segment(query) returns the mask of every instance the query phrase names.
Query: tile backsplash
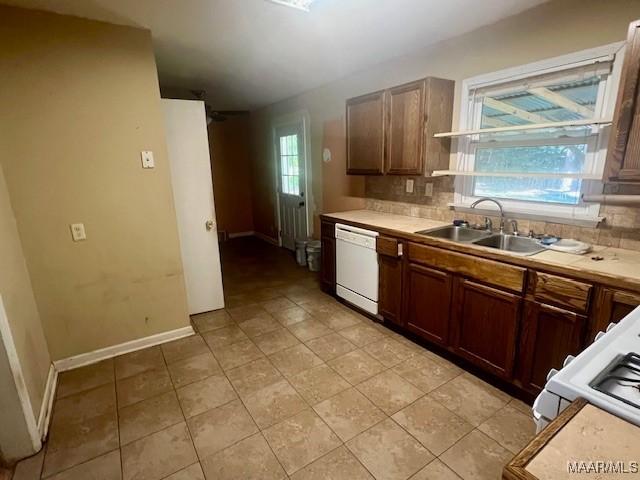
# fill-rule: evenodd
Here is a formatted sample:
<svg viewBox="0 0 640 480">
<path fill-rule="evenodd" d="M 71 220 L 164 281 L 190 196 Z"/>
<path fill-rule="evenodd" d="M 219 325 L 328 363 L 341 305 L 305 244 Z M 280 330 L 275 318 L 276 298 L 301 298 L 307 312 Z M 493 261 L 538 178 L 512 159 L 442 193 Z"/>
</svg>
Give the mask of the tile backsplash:
<svg viewBox="0 0 640 480">
<path fill-rule="evenodd" d="M 454 182 L 452 177 L 429 178 L 425 177 L 379 176 L 381 177 L 365 177 L 366 208 L 370 210 L 451 222 L 455 219 L 464 219 L 472 223 L 482 224 L 485 216 L 453 211 L 448 205 L 454 201 Z M 611 246 L 640 251 L 640 208 L 608 205 L 602 205 L 600 215 L 606 219 L 596 228 L 589 228 L 559 223 L 543 222 L 517 218 L 520 231 L 527 232 L 531 229 L 538 233 L 546 233 L 587 242 L 596 245 Z M 413 193 L 407 193 L 405 188 L 407 178 L 412 178 L 414 182 Z M 432 184 L 433 191 L 431 196 L 424 195 L 428 184 Z"/>
</svg>

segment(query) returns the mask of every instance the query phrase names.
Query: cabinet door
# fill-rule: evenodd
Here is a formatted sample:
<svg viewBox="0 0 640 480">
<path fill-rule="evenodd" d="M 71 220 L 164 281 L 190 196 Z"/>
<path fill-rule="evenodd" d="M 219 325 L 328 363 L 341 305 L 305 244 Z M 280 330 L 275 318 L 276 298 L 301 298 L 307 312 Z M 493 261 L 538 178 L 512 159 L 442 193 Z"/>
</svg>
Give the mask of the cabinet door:
<svg viewBox="0 0 640 480">
<path fill-rule="evenodd" d="M 452 130 L 452 122 L 455 81 L 431 77 L 426 79 L 425 112 L 425 142 L 423 150 L 423 170 L 426 175 L 431 175 L 433 170 L 442 170 L 449 169 L 451 138 L 437 138 L 433 136 L 437 133 L 447 132 Z"/>
<path fill-rule="evenodd" d="M 526 300 L 520 344 L 520 377 L 524 388 L 534 393 L 538 392 L 545 386 L 547 373 L 553 368 L 560 369 L 567 355 L 580 353 L 583 343 L 583 335 L 586 317 L 570 311 L 533 301 Z"/>
<path fill-rule="evenodd" d="M 379 294 L 378 305 L 379 313 L 386 319 L 400 326 L 404 326 L 402 319 L 402 293 L 403 271 L 403 263 L 401 255 L 402 245 L 398 239 L 381 235 L 376 238 L 376 250 L 378 254 L 379 274 Z"/>
<path fill-rule="evenodd" d="M 330 294 L 335 294 L 336 276 L 335 238 L 326 236 L 321 236 L 321 283 L 323 291 Z"/>
<path fill-rule="evenodd" d="M 408 175 L 421 175 L 423 170 L 424 114 L 425 80 L 421 80 L 404 85 L 392 88 L 388 92 L 388 156 L 385 170 L 387 174 Z"/>
<path fill-rule="evenodd" d="M 385 91 L 381 91 L 347 100 L 346 105 L 347 166 L 347 174 L 378 175 L 383 174 L 385 150 Z"/>
<path fill-rule="evenodd" d="M 606 177 L 611 181 L 632 182 L 640 182 L 640 102 L 638 101 L 640 76 L 640 20 L 630 24 L 627 41 L 625 57 L 621 77 L 614 117 L 613 127 L 607 153 Z"/>
<path fill-rule="evenodd" d="M 454 327 L 453 346 L 456 352 L 478 366 L 505 379 L 511 379 L 513 375 L 517 336 L 522 301 L 520 296 L 492 288 L 464 279 L 458 278 L 455 286 L 454 303 L 455 317 L 453 323 Z"/>
<path fill-rule="evenodd" d="M 402 301 L 402 259 L 379 255 L 379 313 L 386 319 L 400 326 L 404 326 L 401 313 Z"/>
<path fill-rule="evenodd" d="M 445 346 L 449 344 L 450 309 L 452 288 L 452 276 L 444 272 L 409 263 L 407 268 L 405 306 L 405 319 L 409 330 L 432 342 Z"/>
<path fill-rule="evenodd" d="M 599 331 L 605 331 L 608 325 L 613 322 L 617 323 L 626 316 L 633 310 L 640 305 L 640 294 L 636 293 L 612 289 L 604 287 L 599 287 L 596 292 L 594 304 L 592 320 L 587 338 L 587 343 L 591 343 Z"/>
</svg>

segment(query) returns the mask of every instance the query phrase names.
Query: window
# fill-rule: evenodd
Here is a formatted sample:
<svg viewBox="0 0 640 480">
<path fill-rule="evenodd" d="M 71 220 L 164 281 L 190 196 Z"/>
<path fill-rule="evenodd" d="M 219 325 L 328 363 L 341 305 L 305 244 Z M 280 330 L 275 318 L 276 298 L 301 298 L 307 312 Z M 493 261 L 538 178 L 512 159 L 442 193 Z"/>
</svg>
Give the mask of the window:
<svg viewBox="0 0 640 480">
<path fill-rule="evenodd" d="M 597 188 L 602 175 L 622 56 L 620 43 L 466 80 L 462 92 L 461 133 L 457 146 L 458 151 L 455 205 L 467 206 L 479 197 L 487 196 L 501 199 L 508 212 L 587 220 L 597 220 L 599 205 L 581 203 L 581 194 Z"/>
<path fill-rule="evenodd" d="M 281 185 L 282 193 L 292 195 L 300 195 L 300 178 L 299 161 L 298 138 L 298 133 L 279 137 L 279 149 L 280 165 Z"/>
</svg>

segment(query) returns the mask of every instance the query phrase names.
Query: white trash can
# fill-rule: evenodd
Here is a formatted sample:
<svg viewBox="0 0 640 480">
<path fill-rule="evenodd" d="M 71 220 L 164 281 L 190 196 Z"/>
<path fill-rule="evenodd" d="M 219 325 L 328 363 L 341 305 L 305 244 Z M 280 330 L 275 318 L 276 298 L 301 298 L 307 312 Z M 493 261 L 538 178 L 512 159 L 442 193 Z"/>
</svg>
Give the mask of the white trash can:
<svg viewBox="0 0 640 480">
<path fill-rule="evenodd" d="M 295 250 L 296 260 L 299 266 L 307 266 L 307 257 L 306 248 L 309 241 L 308 237 L 303 239 L 295 239 Z"/>
<path fill-rule="evenodd" d="M 319 240 L 309 241 L 306 247 L 307 259 L 308 266 L 310 271 L 316 272 L 320 271 L 321 243 Z"/>
</svg>

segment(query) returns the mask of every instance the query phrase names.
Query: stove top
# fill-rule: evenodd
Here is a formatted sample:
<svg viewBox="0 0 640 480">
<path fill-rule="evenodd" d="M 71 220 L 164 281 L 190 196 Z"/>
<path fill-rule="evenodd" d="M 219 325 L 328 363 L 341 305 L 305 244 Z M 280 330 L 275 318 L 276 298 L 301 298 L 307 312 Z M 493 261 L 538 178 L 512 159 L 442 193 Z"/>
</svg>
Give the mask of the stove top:
<svg viewBox="0 0 640 480">
<path fill-rule="evenodd" d="M 633 352 L 624 355 L 618 356 L 610 365 L 588 385 L 594 389 L 636 408 L 640 408 L 640 355 Z"/>
<path fill-rule="evenodd" d="M 638 307 L 616 325 L 610 328 L 593 343 L 556 373 L 551 375 L 546 383 L 545 390 L 569 402 L 581 397 L 590 403 L 635 424 L 640 426 L 640 307 Z"/>
</svg>

